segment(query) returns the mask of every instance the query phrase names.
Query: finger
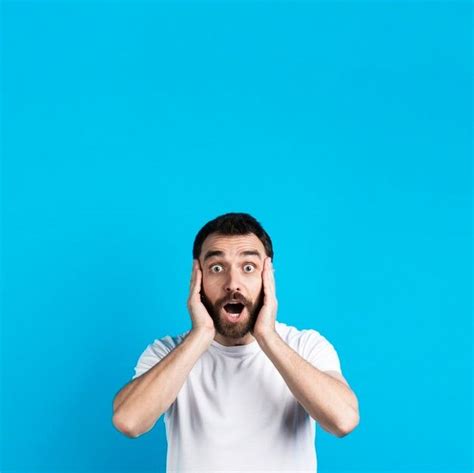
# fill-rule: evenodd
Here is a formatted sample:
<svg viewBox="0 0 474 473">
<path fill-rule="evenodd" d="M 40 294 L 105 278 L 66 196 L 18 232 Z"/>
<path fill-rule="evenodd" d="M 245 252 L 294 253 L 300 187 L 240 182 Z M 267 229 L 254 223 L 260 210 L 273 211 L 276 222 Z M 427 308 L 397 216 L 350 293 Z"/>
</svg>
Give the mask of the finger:
<svg viewBox="0 0 474 473">
<path fill-rule="evenodd" d="M 264 293 L 264 306 L 271 307 L 274 312 L 275 317 L 277 304 L 275 289 L 273 274 L 273 266 L 271 263 L 271 258 L 267 258 L 264 263 L 263 279 Z"/>
<path fill-rule="evenodd" d="M 271 267 L 270 266 L 270 259 L 268 258 L 266 258 L 264 268 L 264 276 L 268 283 L 269 282 L 270 282 Z"/>
<path fill-rule="evenodd" d="M 269 257 L 266 262 L 266 273 L 267 285 L 270 293 L 274 294 L 275 292 L 275 285 L 274 280 L 273 267 L 271 262 L 271 258 Z"/>
<path fill-rule="evenodd" d="M 271 286 L 271 282 L 269 278 L 269 272 L 268 263 L 269 259 L 267 258 L 266 257 L 264 264 L 263 275 L 262 273 L 263 278 L 264 294 L 264 296 L 267 303 L 271 295 L 271 290 L 272 290 Z"/>
<path fill-rule="evenodd" d="M 197 263 L 196 262 L 195 275 L 195 281 L 193 289 L 193 295 L 199 295 L 199 293 L 201 289 L 201 284 L 202 274 L 199 268 Z"/>
<path fill-rule="evenodd" d="M 198 268 L 198 264 L 197 260 L 194 260 L 193 265 L 193 269 L 191 283 L 191 290 L 190 288 L 191 295 L 195 295 L 194 294 L 196 291 L 196 286 L 200 285 L 199 284 L 198 277 L 198 273 L 199 269 Z"/>
<path fill-rule="evenodd" d="M 195 279 L 195 271 L 196 261 L 194 258 L 193 261 L 191 274 L 190 283 L 190 287 L 192 287 Z"/>
</svg>

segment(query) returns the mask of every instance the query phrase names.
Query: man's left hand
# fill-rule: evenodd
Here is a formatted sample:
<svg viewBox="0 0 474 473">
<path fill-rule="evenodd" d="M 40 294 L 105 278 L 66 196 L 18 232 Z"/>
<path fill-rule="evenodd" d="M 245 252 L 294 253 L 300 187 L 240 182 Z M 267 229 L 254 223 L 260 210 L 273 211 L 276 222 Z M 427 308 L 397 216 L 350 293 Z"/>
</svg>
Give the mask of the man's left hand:
<svg viewBox="0 0 474 473">
<path fill-rule="evenodd" d="M 276 298 L 274 272 L 272 262 L 270 257 L 266 257 L 264 263 L 264 267 L 262 272 L 262 276 L 264 293 L 264 303 L 258 315 L 252 334 L 258 340 L 260 337 L 264 337 L 275 332 L 275 324 L 278 302 Z"/>
</svg>

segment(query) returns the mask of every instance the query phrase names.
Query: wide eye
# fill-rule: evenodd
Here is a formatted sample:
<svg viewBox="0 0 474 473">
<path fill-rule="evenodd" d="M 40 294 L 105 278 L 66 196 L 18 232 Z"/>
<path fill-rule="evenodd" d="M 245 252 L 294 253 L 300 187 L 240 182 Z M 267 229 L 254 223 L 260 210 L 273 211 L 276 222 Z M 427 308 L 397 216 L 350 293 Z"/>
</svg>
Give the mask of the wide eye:
<svg viewBox="0 0 474 473">
<path fill-rule="evenodd" d="M 212 269 L 217 268 L 222 268 L 222 266 L 218 264 L 215 264 L 210 267 L 211 272 L 217 273 L 222 271 L 215 271 Z"/>
<path fill-rule="evenodd" d="M 255 266 L 252 264 L 245 264 L 244 267 L 244 271 L 248 273 L 249 272 L 253 272 L 254 269 L 255 271 Z M 246 268 L 250 268 L 250 270 L 246 270 Z"/>
</svg>

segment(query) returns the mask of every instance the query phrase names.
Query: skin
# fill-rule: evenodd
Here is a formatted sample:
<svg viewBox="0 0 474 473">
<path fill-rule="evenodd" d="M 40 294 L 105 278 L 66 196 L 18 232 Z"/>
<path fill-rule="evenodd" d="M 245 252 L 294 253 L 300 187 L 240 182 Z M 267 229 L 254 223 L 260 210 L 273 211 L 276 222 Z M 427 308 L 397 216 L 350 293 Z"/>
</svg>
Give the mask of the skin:
<svg viewBox="0 0 474 473">
<path fill-rule="evenodd" d="M 261 335 L 273 330 L 275 326 L 276 303 L 273 274 L 270 258 L 266 255 L 264 246 L 255 234 L 228 236 L 230 235 L 209 234 L 203 243 L 199 260 L 199 264 L 194 267 L 197 273 L 196 284 L 201 280 L 200 288 L 196 289 L 200 294 L 201 301 L 214 323 L 215 331 L 214 340 L 226 346 L 245 345 L 253 342 Z M 239 299 L 245 306 L 238 321 L 233 323 L 227 319 L 223 306 L 231 299 Z M 205 259 L 207 252 L 217 250 L 224 252 L 222 256 L 215 256 Z M 258 255 L 240 255 L 241 251 L 255 250 Z"/>
<path fill-rule="evenodd" d="M 271 258 L 265 254 L 263 245 L 255 235 L 231 236 L 212 234 L 204 242 L 199 260 L 193 260 L 193 267 L 188 304 L 193 326 L 193 331 L 208 340 L 215 340 L 224 345 L 231 346 L 251 343 L 256 340 L 263 351 L 279 372 L 294 396 L 312 418 L 316 420 L 327 431 L 339 437 L 346 435 L 359 424 L 359 411 L 357 398 L 342 375 L 335 371 L 321 371 L 303 358 L 282 339 L 275 329 L 276 314 L 278 306 L 275 289 L 275 282 Z M 232 323 L 226 320 L 222 307 L 232 298 L 246 300 L 246 307 L 241 320 Z M 224 254 L 204 261 L 208 250 L 220 250 Z M 259 255 L 243 257 L 240 252 L 249 250 L 257 251 Z M 252 267 L 246 267 L 252 262 Z"/>
</svg>

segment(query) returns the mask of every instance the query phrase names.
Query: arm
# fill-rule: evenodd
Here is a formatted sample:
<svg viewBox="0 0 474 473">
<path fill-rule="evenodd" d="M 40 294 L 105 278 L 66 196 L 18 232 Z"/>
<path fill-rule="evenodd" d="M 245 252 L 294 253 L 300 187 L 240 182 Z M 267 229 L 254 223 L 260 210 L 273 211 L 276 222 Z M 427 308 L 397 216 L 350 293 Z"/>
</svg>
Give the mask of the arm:
<svg viewBox="0 0 474 473">
<path fill-rule="evenodd" d="M 264 303 L 259 313 L 254 327 L 253 334 L 262 349 L 277 369 L 295 397 L 313 419 L 319 422 L 324 429 L 339 437 L 346 435 L 358 425 L 359 419 L 358 401 L 355 395 L 345 382 L 323 372 L 304 359 L 300 355 L 284 342 L 275 329 L 275 323 L 278 304 L 276 297 L 274 271 L 271 257 L 266 257 L 262 274 L 264 293 Z"/>
<path fill-rule="evenodd" d="M 181 343 L 159 362 L 145 373 L 134 380 L 123 388 L 116 396 L 114 400 L 114 407 L 113 424 L 120 431 L 130 437 L 137 437 L 150 430 L 162 414 L 169 408 L 176 398 L 189 373 L 199 358 L 208 348 L 213 339 L 212 333 L 204 329 L 192 329 L 182 343 Z"/>
<path fill-rule="evenodd" d="M 147 432 L 152 428 L 163 412 L 167 410 L 175 400 L 188 375 L 198 359 L 208 348 L 215 336 L 216 332 L 213 320 L 207 311 L 201 300 L 201 285 L 202 275 L 198 260 L 193 260 L 192 274 L 190 284 L 190 292 L 187 303 L 192 322 L 192 328 L 184 340 L 161 360 L 146 372 L 129 383 L 115 396 L 113 422 L 114 426 L 125 435 L 135 438 Z"/>
<path fill-rule="evenodd" d="M 359 416 L 358 401 L 355 395 L 348 385 L 332 376 L 316 368 L 302 357 L 284 342 L 277 332 L 271 331 L 264 335 L 259 336 L 257 340 L 263 350 L 281 374 L 292 393 L 312 418 L 319 422 L 324 429 L 339 437 L 346 435 L 352 431 L 359 423 Z"/>
<path fill-rule="evenodd" d="M 116 395 L 113 402 L 113 412 L 115 413 L 119 407 L 131 391 L 138 383 L 137 384 L 138 379 L 134 379 L 124 386 Z"/>
</svg>

